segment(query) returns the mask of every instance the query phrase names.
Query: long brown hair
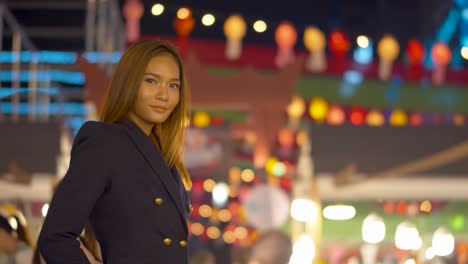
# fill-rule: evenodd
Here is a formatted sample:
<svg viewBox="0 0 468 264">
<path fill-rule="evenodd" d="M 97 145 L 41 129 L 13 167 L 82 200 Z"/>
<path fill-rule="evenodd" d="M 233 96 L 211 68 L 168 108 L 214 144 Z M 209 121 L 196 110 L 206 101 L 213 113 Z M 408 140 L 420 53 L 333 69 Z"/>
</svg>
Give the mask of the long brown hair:
<svg viewBox="0 0 468 264">
<path fill-rule="evenodd" d="M 101 116 L 101 121 L 109 123 L 114 123 L 125 118 L 134 106 L 140 84 L 143 78 L 145 69 L 152 58 L 163 53 L 167 53 L 173 56 L 178 65 L 180 76 L 180 97 L 179 102 L 174 110 L 168 118 L 162 123 L 155 126 L 152 132 L 160 139 L 161 149 L 162 155 L 169 167 L 176 166 L 186 189 L 191 189 L 192 183 L 189 175 L 182 161 L 189 118 L 190 116 L 190 95 L 180 56 L 174 47 L 167 43 L 157 40 L 143 40 L 132 45 L 125 51 L 116 68 L 107 91 L 106 97 Z"/>
</svg>

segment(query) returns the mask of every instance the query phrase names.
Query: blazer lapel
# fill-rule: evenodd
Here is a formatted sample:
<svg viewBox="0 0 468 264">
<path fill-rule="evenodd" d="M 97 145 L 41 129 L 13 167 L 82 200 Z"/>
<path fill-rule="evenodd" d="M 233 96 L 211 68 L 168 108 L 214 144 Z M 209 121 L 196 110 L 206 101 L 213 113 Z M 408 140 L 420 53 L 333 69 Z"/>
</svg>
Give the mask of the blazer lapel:
<svg viewBox="0 0 468 264">
<path fill-rule="evenodd" d="M 172 175 L 161 154 L 154 145 L 150 138 L 144 134 L 142 130 L 138 127 L 130 120 L 125 119 L 120 121 L 124 126 L 127 133 L 155 173 L 155 174 L 159 176 L 166 190 L 175 204 L 178 210 L 180 216 L 184 221 L 184 226 L 187 230 L 185 216 L 180 195 L 179 187 L 177 183 Z"/>
</svg>

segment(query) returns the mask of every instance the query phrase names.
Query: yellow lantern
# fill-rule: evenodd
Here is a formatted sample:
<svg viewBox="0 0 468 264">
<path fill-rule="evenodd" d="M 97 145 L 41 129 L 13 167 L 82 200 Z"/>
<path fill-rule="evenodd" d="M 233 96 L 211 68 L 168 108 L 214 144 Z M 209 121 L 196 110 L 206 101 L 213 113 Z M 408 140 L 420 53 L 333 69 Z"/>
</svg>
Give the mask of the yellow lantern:
<svg viewBox="0 0 468 264">
<path fill-rule="evenodd" d="M 193 118 L 193 122 L 196 127 L 198 127 L 202 128 L 206 127 L 210 125 L 210 116 L 205 112 L 198 112 L 194 114 Z"/>
<path fill-rule="evenodd" d="M 226 57 L 231 60 L 236 59 L 240 57 L 241 53 L 242 40 L 246 33 L 247 29 L 246 24 L 244 20 L 241 16 L 236 14 L 231 16 L 227 18 L 224 24 L 224 33 L 227 39 L 227 44 L 225 52 Z"/>
<path fill-rule="evenodd" d="M 390 121 L 390 123 L 394 126 L 403 126 L 407 124 L 408 118 L 405 112 L 401 110 L 397 109 L 391 114 Z"/>
<path fill-rule="evenodd" d="M 271 174 L 273 171 L 274 166 L 280 161 L 278 159 L 274 157 L 269 157 L 267 161 L 265 167 L 266 171 Z"/>
<path fill-rule="evenodd" d="M 366 117 L 366 121 L 369 126 L 381 126 L 385 123 L 385 119 L 382 113 L 377 110 L 371 110 Z"/>
<path fill-rule="evenodd" d="M 320 97 L 317 97 L 312 99 L 309 108 L 309 113 L 312 118 L 317 121 L 322 121 L 326 118 L 328 110 L 328 104 L 324 99 Z"/>
<path fill-rule="evenodd" d="M 379 69 L 379 77 L 384 80 L 388 80 L 390 76 L 393 62 L 397 57 L 399 53 L 400 49 L 399 45 L 396 39 L 391 35 L 386 35 L 379 41 L 377 51 L 380 58 Z"/>
<path fill-rule="evenodd" d="M 326 43 L 326 39 L 324 34 L 321 30 L 316 27 L 312 26 L 310 26 L 305 29 L 303 39 L 305 47 L 310 51 L 322 51 L 325 49 Z"/>
<path fill-rule="evenodd" d="M 300 119 L 304 113 L 305 111 L 305 104 L 304 100 L 300 97 L 296 96 L 293 96 L 290 104 L 288 105 L 287 110 L 287 111 L 289 118 L 296 119 Z"/>
<path fill-rule="evenodd" d="M 326 70 L 326 62 L 325 53 L 326 39 L 324 33 L 316 27 L 310 26 L 305 29 L 303 39 L 305 47 L 310 51 L 309 57 L 305 67 L 311 71 L 320 72 Z"/>
<path fill-rule="evenodd" d="M 400 49 L 399 45 L 396 39 L 391 35 L 385 35 L 380 41 L 378 45 L 378 54 L 381 60 L 388 60 L 392 61 L 395 60 L 399 53 L 399 49 Z"/>
</svg>

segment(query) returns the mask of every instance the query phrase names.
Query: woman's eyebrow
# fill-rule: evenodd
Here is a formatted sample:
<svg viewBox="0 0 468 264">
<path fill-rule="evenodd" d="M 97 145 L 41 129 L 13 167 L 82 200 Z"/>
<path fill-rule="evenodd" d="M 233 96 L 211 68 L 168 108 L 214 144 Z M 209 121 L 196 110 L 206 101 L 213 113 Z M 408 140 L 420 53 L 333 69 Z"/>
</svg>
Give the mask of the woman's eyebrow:
<svg viewBox="0 0 468 264">
<path fill-rule="evenodd" d="M 143 75 L 150 75 L 156 78 L 160 78 L 161 76 L 159 74 L 150 72 L 148 72 Z M 178 78 L 173 78 L 169 80 L 174 81 L 176 81 L 180 82 L 180 79 Z"/>
</svg>

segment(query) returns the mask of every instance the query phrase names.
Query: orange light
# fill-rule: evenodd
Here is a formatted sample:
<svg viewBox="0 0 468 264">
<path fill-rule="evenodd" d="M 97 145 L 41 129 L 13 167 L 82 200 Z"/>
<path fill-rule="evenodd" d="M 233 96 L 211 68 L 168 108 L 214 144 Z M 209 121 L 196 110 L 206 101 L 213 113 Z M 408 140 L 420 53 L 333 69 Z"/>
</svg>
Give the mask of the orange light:
<svg viewBox="0 0 468 264">
<path fill-rule="evenodd" d="M 191 15 L 191 13 L 190 9 L 189 9 L 185 7 L 181 7 L 183 8 L 179 8 L 177 12 L 177 18 L 181 19 L 185 19 L 190 17 Z"/>
<path fill-rule="evenodd" d="M 297 33 L 293 25 L 289 22 L 282 22 L 277 28 L 275 32 L 275 40 L 277 44 L 280 48 L 289 48 L 293 47 L 297 40 Z"/>
<path fill-rule="evenodd" d="M 441 42 L 437 42 L 433 47 L 431 51 L 431 57 L 433 61 L 436 65 L 447 65 L 450 61 L 451 57 L 451 53 L 450 49 L 447 45 L 447 44 Z"/>
<path fill-rule="evenodd" d="M 330 107 L 327 117 L 327 122 L 331 125 L 342 125 L 345 121 L 346 117 L 344 111 L 338 106 L 334 105 Z"/>
</svg>

